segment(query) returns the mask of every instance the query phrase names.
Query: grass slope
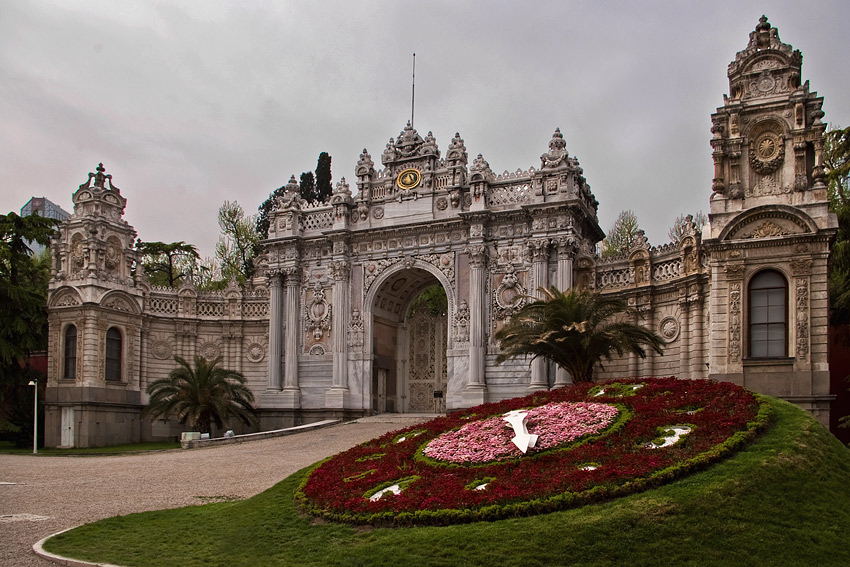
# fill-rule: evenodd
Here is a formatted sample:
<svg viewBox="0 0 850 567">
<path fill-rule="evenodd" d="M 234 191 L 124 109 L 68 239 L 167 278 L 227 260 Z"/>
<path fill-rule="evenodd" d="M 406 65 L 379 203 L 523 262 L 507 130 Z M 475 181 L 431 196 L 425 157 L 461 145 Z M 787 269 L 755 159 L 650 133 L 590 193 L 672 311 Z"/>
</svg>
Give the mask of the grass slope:
<svg viewBox="0 0 850 567">
<path fill-rule="evenodd" d="M 850 564 L 850 547 L 845 543 L 850 524 L 850 452 L 808 414 L 785 402 L 773 401 L 777 424 L 748 448 L 700 473 L 660 488 L 605 503 L 546 515 L 446 527 L 383 529 L 320 523 L 298 513 L 291 498 L 305 470 L 295 474 L 264 493 L 247 500 L 118 517 L 87 525 L 52 539 L 44 546 L 50 551 L 77 558 L 130 566 L 372 566 L 500 566 L 573 565 L 585 567 L 621 565 L 638 566 L 727 566 L 731 565 L 842 566 Z"/>
</svg>

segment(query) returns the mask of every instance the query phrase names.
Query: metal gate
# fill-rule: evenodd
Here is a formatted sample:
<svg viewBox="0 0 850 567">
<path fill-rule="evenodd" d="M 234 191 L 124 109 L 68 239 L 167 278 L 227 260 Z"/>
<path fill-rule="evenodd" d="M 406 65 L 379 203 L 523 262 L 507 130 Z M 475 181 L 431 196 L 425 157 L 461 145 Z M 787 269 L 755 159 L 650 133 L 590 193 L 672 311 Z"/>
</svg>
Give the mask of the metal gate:
<svg viewBox="0 0 850 567">
<path fill-rule="evenodd" d="M 447 378 L 447 363 L 446 359 L 447 341 L 447 319 L 445 314 L 433 314 L 426 304 L 422 303 L 415 308 L 409 316 L 407 326 L 409 330 L 408 371 L 407 381 L 408 387 L 408 412 L 444 412 Z"/>
</svg>

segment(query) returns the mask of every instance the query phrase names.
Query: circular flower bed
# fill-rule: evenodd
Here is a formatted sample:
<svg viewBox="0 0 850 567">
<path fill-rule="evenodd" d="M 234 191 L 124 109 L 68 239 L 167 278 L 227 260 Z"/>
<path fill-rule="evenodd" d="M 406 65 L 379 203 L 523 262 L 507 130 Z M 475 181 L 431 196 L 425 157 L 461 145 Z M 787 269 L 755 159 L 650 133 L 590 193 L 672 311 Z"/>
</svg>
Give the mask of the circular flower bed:
<svg viewBox="0 0 850 567">
<path fill-rule="evenodd" d="M 317 465 L 303 482 L 295 496 L 306 511 L 332 520 L 359 523 L 407 525 L 418 524 L 447 524 L 547 512 L 632 493 L 675 479 L 723 456 L 746 443 L 769 423 L 769 409 L 751 393 L 735 385 L 705 380 L 678 380 L 674 378 L 653 378 L 574 386 L 478 406 L 389 434 L 353 448 Z M 528 434 L 534 441 L 516 444 L 512 439 Z M 526 416 L 524 431 L 510 415 Z"/>
</svg>

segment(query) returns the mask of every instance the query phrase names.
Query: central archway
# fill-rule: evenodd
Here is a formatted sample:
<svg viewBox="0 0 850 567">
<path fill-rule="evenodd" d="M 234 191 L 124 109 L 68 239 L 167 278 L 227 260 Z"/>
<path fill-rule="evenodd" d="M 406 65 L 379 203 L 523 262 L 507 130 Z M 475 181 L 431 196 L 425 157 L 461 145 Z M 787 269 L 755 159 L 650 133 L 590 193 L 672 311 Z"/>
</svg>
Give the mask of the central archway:
<svg viewBox="0 0 850 567">
<path fill-rule="evenodd" d="M 396 412 L 435 413 L 444 411 L 449 377 L 447 351 L 449 347 L 448 316 L 451 299 L 442 281 L 428 270 L 418 267 L 408 267 L 391 272 L 377 287 L 370 304 L 371 341 L 370 408 L 375 413 Z"/>
</svg>

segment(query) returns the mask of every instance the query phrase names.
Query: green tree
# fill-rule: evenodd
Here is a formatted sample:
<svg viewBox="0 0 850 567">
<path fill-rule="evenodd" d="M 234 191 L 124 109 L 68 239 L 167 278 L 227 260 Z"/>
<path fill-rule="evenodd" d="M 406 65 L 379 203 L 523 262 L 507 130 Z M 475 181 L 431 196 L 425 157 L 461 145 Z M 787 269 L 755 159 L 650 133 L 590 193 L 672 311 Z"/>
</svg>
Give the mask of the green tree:
<svg viewBox="0 0 850 567">
<path fill-rule="evenodd" d="M 679 215 L 675 220 L 671 228 L 669 229 L 668 234 L 671 242 L 678 244 L 682 239 L 689 223 L 692 220 L 699 231 L 708 224 L 708 219 L 705 213 L 699 211 L 694 215 Z"/>
<path fill-rule="evenodd" d="M 409 309 L 409 313 L 415 311 L 419 306 L 424 304 L 433 316 L 446 315 L 448 309 L 448 301 L 446 293 L 441 284 L 435 284 L 423 290 L 413 301 Z"/>
<path fill-rule="evenodd" d="M 845 326 L 850 324 L 850 127 L 846 128 L 833 127 L 825 134 L 824 161 L 831 210 L 838 216 L 838 232 L 831 251 L 829 271 L 830 321 L 833 325 Z"/>
<path fill-rule="evenodd" d="M 260 237 L 256 228 L 256 216 L 246 216 L 241 206 L 236 202 L 225 201 L 219 210 L 218 218 L 221 231 L 221 236 L 216 246 L 216 257 L 220 263 L 223 280 L 228 280 L 232 277 L 236 277 L 240 282 L 245 282 L 253 276 L 254 270 L 253 260 L 259 249 Z"/>
<path fill-rule="evenodd" d="M 607 236 L 602 241 L 600 254 L 602 258 L 609 258 L 628 253 L 638 236 L 640 230 L 637 217 L 634 212 L 630 210 L 625 210 L 620 212 L 612 227 L 608 232 Z"/>
<path fill-rule="evenodd" d="M 46 302 L 50 260 L 49 255 L 44 253 L 40 258 L 34 258 L 27 242 L 35 242 L 47 246 L 57 221 L 36 215 L 21 217 L 13 212 L 0 216 L 0 374 L 2 379 L 17 373 L 18 361 L 26 357 L 33 351 L 45 348 L 47 332 Z"/>
<path fill-rule="evenodd" d="M 143 242 L 139 239 L 136 244 L 136 249 L 141 255 L 141 265 L 152 284 L 167 287 L 176 287 L 182 284 L 183 279 L 187 276 L 191 276 L 200 271 L 200 256 L 195 246 L 181 241 L 169 243 L 158 242 Z"/>
<path fill-rule="evenodd" d="M 331 163 L 331 158 L 327 152 L 321 152 L 318 158 L 316 170 L 316 199 L 320 202 L 324 203 L 329 201 L 333 192 L 332 184 Z"/>
<path fill-rule="evenodd" d="M 147 389 L 150 400 L 143 413 L 152 418 L 175 416 L 181 424 L 189 423 L 193 430 L 203 432 L 210 432 L 212 423 L 220 429 L 233 418 L 247 425 L 256 424 L 256 411 L 253 406 L 254 397 L 251 391 L 245 384 L 245 377 L 238 372 L 219 367 L 222 357 L 209 361 L 200 356 L 195 356 L 193 367 L 180 357 L 175 357 L 178 367 L 170 372 L 169 376 L 152 382 Z"/>
<path fill-rule="evenodd" d="M 267 239 L 271 220 L 271 214 L 275 209 L 278 198 L 283 197 L 287 186 L 281 186 L 270 194 L 268 198 L 259 206 L 256 224 L 256 230 L 261 240 Z"/>
<path fill-rule="evenodd" d="M 665 341 L 655 333 L 644 327 L 622 320 L 633 313 L 623 300 L 588 290 L 562 292 L 554 287 L 540 290 L 544 297 L 527 304 L 494 336 L 500 341 L 502 351 L 497 358 L 497 362 L 529 355 L 533 358 L 542 357 L 566 369 L 576 383 L 592 381 L 594 366 L 604 358 L 610 362 L 612 353 L 619 355 L 629 352 L 645 358 L 647 347 L 662 355 Z"/>
<path fill-rule="evenodd" d="M 300 177 L 299 191 L 302 198 L 309 203 L 311 203 L 317 200 L 316 186 L 313 172 L 303 172 Z"/>
<path fill-rule="evenodd" d="M 825 135 L 824 160 L 830 203 L 834 210 L 844 206 L 850 205 L 850 127 L 843 129 L 834 125 Z"/>
</svg>

